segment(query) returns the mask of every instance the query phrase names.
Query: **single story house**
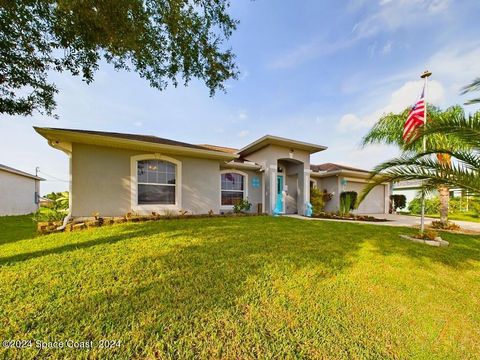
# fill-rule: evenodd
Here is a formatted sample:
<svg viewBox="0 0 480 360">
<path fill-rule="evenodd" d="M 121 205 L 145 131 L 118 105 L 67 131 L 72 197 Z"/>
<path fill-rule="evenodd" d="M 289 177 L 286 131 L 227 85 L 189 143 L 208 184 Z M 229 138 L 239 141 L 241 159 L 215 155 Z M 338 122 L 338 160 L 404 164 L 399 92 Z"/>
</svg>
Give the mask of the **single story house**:
<svg viewBox="0 0 480 360">
<path fill-rule="evenodd" d="M 21 215 L 33 213 L 38 210 L 39 205 L 40 181 L 44 180 L 42 178 L 22 171 L 5 165 L 0 164 L 0 216 L 13 215 Z"/>
<path fill-rule="evenodd" d="M 311 176 L 310 155 L 325 150 L 324 146 L 268 135 L 264 136 L 240 149 L 236 149 L 205 144 L 197 145 L 146 135 L 67 129 L 35 127 L 36 131 L 45 138 L 51 146 L 68 154 L 70 163 L 70 215 L 74 217 L 92 216 L 94 212 L 106 216 L 122 216 L 129 212 L 144 214 L 186 211 L 191 214 L 219 213 L 232 211 L 234 203 L 246 198 L 253 205 L 250 211 L 272 214 L 304 214 L 310 197 Z M 363 172 L 344 174 L 359 180 L 351 184 L 362 183 L 365 176 Z M 313 176 L 322 184 L 324 172 L 319 172 Z M 338 207 L 333 201 L 330 211 L 337 211 Z M 337 175 L 343 174 L 331 174 L 331 179 L 337 179 Z"/>
<path fill-rule="evenodd" d="M 354 191 L 359 195 L 363 190 L 371 173 L 365 170 L 346 166 L 332 163 L 326 163 L 319 165 L 311 165 L 311 186 L 324 190 L 331 195 L 331 199 L 325 204 L 325 211 L 330 212 L 334 212 L 338 211 L 340 204 L 340 194 L 345 191 Z M 386 214 L 389 212 L 390 198 L 390 187 L 388 182 L 374 187 L 357 209 L 353 211 L 354 213 L 371 214 Z"/>
<path fill-rule="evenodd" d="M 404 181 L 400 181 L 392 184 L 392 195 L 404 195 L 406 198 L 406 207 L 401 211 L 408 211 L 408 207 L 411 201 L 416 198 L 421 196 L 421 180 L 408 180 Z M 448 191 L 451 198 L 456 198 L 465 199 L 465 207 L 468 211 L 468 206 L 469 198 L 472 196 L 465 191 L 459 188 L 452 188 Z M 432 198 L 438 196 L 438 192 L 435 190 L 430 192 L 425 196 L 428 198 Z"/>
</svg>

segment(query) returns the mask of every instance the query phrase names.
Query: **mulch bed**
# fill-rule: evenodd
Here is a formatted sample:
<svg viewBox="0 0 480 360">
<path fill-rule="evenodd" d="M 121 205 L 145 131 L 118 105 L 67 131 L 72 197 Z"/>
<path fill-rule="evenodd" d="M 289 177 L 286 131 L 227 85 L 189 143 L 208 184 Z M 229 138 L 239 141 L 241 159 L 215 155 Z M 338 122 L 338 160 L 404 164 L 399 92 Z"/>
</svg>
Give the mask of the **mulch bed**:
<svg viewBox="0 0 480 360">
<path fill-rule="evenodd" d="M 384 218 L 376 218 L 371 216 L 359 215 L 351 214 L 345 215 L 341 215 L 330 213 L 320 213 L 318 214 L 312 215 L 312 218 L 333 219 L 338 220 L 363 221 L 368 222 L 385 222 L 390 221 Z"/>
<path fill-rule="evenodd" d="M 47 234 L 57 232 L 66 232 L 82 230 L 90 228 L 100 227 L 129 222 L 140 222 L 162 220 L 192 219 L 205 218 L 218 218 L 237 217 L 260 216 L 264 216 L 267 214 L 261 213 L 236 213 L 214 214 L 195 214 L 173 215 L 161 215 L 157 214 L 147 215 L 135 215 L 130 213 L 123 217 L 86 217 L 74 218 L 68 223 L 64 229 L 59 230 L 58 228 L 62 225 L 62 221 L 37 222 L 37 232 L 41 234 Z"/>
</svg>

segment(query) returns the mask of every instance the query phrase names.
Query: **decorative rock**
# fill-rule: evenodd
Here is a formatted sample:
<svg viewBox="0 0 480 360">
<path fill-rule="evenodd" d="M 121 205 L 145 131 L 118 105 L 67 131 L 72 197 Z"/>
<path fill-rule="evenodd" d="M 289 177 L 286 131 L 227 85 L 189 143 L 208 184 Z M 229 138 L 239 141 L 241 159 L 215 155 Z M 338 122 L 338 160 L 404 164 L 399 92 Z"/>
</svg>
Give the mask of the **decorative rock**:
<svg viewBox="0 0 480 360">
<path fill-rule="evenodd" d="M 440 247 L 444 247 L 449 246 L 449 242 L 444 240 L 439 237 L 436 237 L 435 240 L 430 240 L 420 239 L 406 235 L 400 235 L 400 237 L 414 242 L 423 243 L 432 246 Z"/>
<path fill-rule="evenodd" d="M 89 221 L 85 223 L 87 227 L 87 228 L 96 227 L 100 226 L 100 221 L 98 220 L 92 220 L 94 221 Z"/>
<path fill-rule="evenodd" d="M 79 224 L 74 224 L 72 229 L 73 231 L 82 230 L 86 228 L 86 227 L 85 223 L 77 223 Z"/>
</svg>

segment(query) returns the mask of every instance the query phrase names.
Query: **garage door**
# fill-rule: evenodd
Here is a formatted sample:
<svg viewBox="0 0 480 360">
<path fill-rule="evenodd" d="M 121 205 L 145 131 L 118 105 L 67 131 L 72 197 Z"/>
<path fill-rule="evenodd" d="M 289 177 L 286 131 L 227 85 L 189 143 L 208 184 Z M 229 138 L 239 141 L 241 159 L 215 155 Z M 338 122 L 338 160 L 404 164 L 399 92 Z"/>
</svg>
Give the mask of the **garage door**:
<svg viewBox="0 0 480 360">
<path fill-rule="evenodd" d="M 355 212 L 358 213 L 373 213 L 371 214 L 380 213 L 385 213 L 385 185 L 379 185 L 374 188 L 368 195 Z M 346 191 L 354 191 L 360 194 L 364 188 L 365 184 L 363 183 L 348 181 L 346 187 Z"/>
</svg>

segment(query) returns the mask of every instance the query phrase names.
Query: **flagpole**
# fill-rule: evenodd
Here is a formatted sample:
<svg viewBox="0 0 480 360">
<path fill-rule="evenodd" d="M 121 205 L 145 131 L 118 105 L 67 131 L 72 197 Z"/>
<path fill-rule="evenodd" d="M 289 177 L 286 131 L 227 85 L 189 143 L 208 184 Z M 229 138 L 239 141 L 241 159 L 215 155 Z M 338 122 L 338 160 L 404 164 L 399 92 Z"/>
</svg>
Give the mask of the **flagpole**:
<svg viewBox="0 0 480 360">
<path fill-rule="evenodd" d="M 425 131 L 427 120 L 427 94 L 428 78 L 432 73 L 427 70 L 425 70 L 421 77 L 424 81 L 424 105 L 425 103 L 424 110 L 424 122 L 423 126 Z M 423 179 L 422 181 L 422 187 L 421 210 L 421 222 L 420 231 L 422 235 L 424 233 L 425 211 L 425 192 L 423 186 Z M 422 141 L 423 139 L 423 152 L 426 152 L 426 136 L 424 135 Z"/>
</svg>

